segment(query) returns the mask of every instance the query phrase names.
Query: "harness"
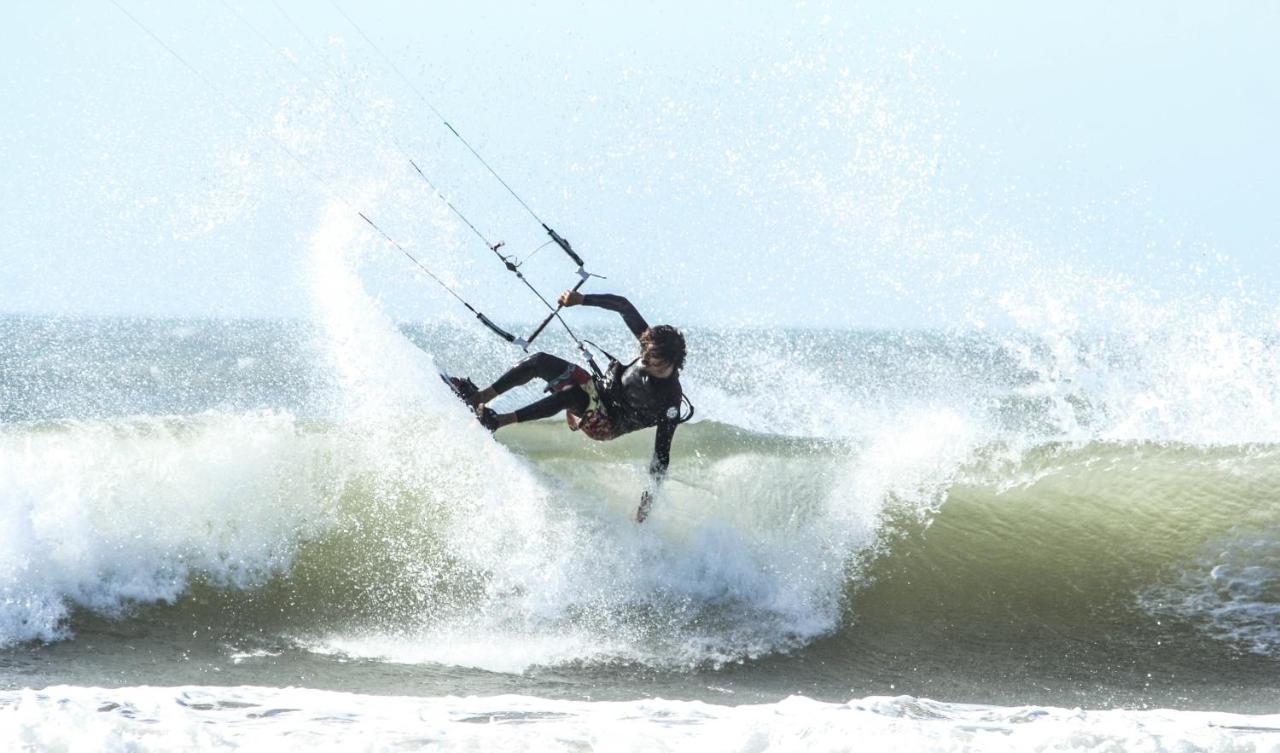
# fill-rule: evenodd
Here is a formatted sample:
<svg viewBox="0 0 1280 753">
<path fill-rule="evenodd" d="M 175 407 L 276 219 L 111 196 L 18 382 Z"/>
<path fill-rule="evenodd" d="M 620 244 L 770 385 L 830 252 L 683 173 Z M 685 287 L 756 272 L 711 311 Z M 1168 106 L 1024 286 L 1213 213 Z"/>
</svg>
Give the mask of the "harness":
<svg viewBox="0 0 1280 753">
<path fill-rule="evenodd" d="M 584 338 L 583 342 L 593 347 L 608 359 L 606 370 L 614 379 L 620 379 L 620 373 L 615 373 L 615 369 L 621 370 L 621 363 L 618 359 L 596 343 Z M 676 418 L 676 424 L 682 424 L 688 422 L 695 416 L 696 408 L 682 390 L 681 397 L 681 407 L 680 414 Z M 683 408 L 687 406 L 688 412 L 684 413 Z"/>
<path fill-rule="evenodd" d="M 571 431 L 581 431 L 593 440 L 604 441 L 616 438 L 619 434 L 613 418 L 609 415 L 608 402 L 605 398 L 605 386 L 600 379 L 576 364 L 547 384 L 546 392 L 561 392 L 578 387 L 588 396 L 588 404 L 581 416 L 571 410 L 566 410 L 566 421 Z M 590 343 L 609 359 L 606 371 L 614 381 L 620 379 L 624 368 L 617 359 L 594 343 Z M 682 406 L 688 406 L 687 414 L 681 409 L 675 421 L 679 425 L 693 419 L 695 408 L 683 391 L 681 395 Z"/>
<path fill-rule="evenodd" d="M 577 387 L 582 389 L 588 396 L 588 405 L 583 414 L 579 415 L 571 410 L 566 410 L 566 421 L 571 431 L 581 431 L 592 440 L 603 441 L 613 439 L 618 435 L 613 422 L 610 418 L 601 395 L 602 387 L 593 376 L 581 367 L 576 365 L 569 368 L 561 375 L 547 385 L 547 392 L 562 392 Z M 610 366 L 617 363 L 611 360 Z"/>
</svg>

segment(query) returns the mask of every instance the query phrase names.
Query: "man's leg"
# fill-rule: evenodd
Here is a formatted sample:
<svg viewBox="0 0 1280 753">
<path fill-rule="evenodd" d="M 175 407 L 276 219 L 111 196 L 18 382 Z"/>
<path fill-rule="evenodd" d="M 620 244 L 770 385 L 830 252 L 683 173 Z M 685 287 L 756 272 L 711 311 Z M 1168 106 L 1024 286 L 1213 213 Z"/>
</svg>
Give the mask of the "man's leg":
<svg viewBox="0 0 1280 753">
<path fill-rule="evenodd" d="M 519 362 L 504 374 L 489 387 L 477 392 L 472 399 L 473 404 L 484 404 L 515 387 L 526 383 L 536 377 L 549 382 L 574 366 L 569 362 L 547 353 L 539 352 L 529 356 Z"/>
<path fill-rule="evenodd" d="M 569 409 L 580 415 L 586 412 L 589 402 L 589 395 L 580 387 L 575 386 L 552 394 L 511 413 L 497 415 L 498 425 L 502 426 L 512 423 L 531 421 L 553 416 L 564 410 Z"/>
</svg>

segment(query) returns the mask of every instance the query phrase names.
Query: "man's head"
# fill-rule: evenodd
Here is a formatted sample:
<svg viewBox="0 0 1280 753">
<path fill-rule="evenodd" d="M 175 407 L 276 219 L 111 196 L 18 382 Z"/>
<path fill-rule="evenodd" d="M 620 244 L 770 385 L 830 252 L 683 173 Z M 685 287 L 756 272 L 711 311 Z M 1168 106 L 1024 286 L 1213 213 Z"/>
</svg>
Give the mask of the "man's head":
<svg viewBox="0 0 1280 753">
<path fill-rule="evenodd" d="M 645 371 L 652 376 L 663 379 L 668 378 L 676 371 L 682 368 L 686 353 L 686 348 L 683 336 L 676 328 L 668 325 L 659 325 L 648 328 L 640 335 L 641 351 L 641 358 Z"/>
</svg>

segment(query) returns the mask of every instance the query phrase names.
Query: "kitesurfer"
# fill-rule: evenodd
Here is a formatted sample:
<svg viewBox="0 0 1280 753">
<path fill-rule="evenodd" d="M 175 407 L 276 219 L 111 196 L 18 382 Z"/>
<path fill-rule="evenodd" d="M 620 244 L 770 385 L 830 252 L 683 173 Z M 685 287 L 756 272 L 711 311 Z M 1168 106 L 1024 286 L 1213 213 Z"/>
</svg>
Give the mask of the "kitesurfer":
<svg viewBox="0 0 1280 753">
<path fill-rule="evenodd" d="M 678 375 L 686 356 L 685 340 L 679 330 L 669 325 L 649 326 L 633 305 L 623 296 L 607 294 L 583 294 L 569 289 L 559 296 L 558 303 L 566 307 L 582 305 L 617 311 L 640 344 L 640 356 L 626 365 L 611 359 L 602 379 L 593 376 L 581 367 L 542 351 L 520 361 L 488 387 L 480 390 L 467 378 L 450 378 L 451 387 L 475 410 L 480 423 L 492 431 L 507 425 L 550 417 L 564 410 L 571 430 L 579 430 L 594 440 L 608 440 L 641 429 L 657 426 L 653 456 L 649 465 L 650 485 L 643 493 L 635 519 L 644 521 L 656 489 L 664 478 L 669 464 L 671 442 L 681 418 L 682 391 Z M 516 386 L 527 383 L 535 377 L 545 380 L 550 395 L 510 413 L 497 413 L 486 404 Z"/>
</svg>

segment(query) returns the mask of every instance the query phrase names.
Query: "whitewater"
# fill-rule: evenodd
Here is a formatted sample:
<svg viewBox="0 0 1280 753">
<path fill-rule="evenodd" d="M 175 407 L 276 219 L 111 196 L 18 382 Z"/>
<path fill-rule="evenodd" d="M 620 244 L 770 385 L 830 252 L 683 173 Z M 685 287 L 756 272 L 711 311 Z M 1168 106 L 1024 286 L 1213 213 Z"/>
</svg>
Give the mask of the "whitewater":
<svg viewBox="0 0 1280 753">
<path fill-rule="evenodd" d="M 1134 140 L 1091 146 L 1126 127 L 1164 146 L 1180 142 L 1150 128 L 1159 75 L 1186 115 L 1199 141 L 1176 158 L 1227 163 L 1252 127 L 1195 90 L 1235 91 L 1183 48 L 1228 61 L 1218 16 L 1131 10 L 1156 37 L 1121 34 L 1130 66 L 1116 66 L 1097 31 L 999 9 L 1010 70 L 984 65 L 1000 42 L 974 9 L 892 13 L 835 5 L 741 8 L 725 17 L 652 8 L 626 22 L 578 7 L 355 10 L 369 37 L 337 8 L 228 3 L 170 4 L 25 8 L 14 22 L 0 151 L 11 172 L 0 244 L 0 751 L 312 750 L 779 751 L 1280 751 L 1280 298 L 1256 247 L 1251 276 L 1184 223 L 1250 211 L 1228 190 L 1235 212 L 1163 216 L 1140 181 L 1197 172 L 1102 173 Z M 440 370 L 488 383 L 525 354 L 476 322 L 450 292 L 524 334 L 546 313 L 474 237 L 551 296 L 580 279 L 539 227 L 544 216 L 571 238 L 593 272 L 582 291 L 626 295 L 650 322 L 680 325 L 690 346 L 681 381 L 698 414 L 675 433 L 670 473 L 644 525 L 632 521 L 652 453 L 652 430 L 594 443 L 555 419 L 485 432 L 440 381 Z M 564 315 L 580 335 L 629 361 L 636 341 L 612 315 L 576 308 Z M 576 361 L 575 343 L 553 324 L 535 346 Z M 1255 177 L 1201 170 L 1205 195 Z M 542 396 L 535 383 L 501 397 L 504 411 Z M 1047 77 L 1059 35 L 1072 43 L 1067 68 Z M 1049 112 L 1071 115 L 1060 132 L 1044 127 Z M 1016 47 L 1045 43 L 1021 69 Z M 1088 81 L 1083 49 L 1106 80 Z"/>
<path fill-rule="evenodd" d="M 504 430 L 494 441 L 457 403 L 435 374 L 442 367 L 492 379 L 512 356 L 463 326 L 398 324 L 362 282 L 360 261 L 370 250 L 355 221 L 333 208 L 310 240 L 314 317 L 308 321 L 4 318 L 4 422 L 0 429 L 0 678 L 0 737 L 9 748 L 64 749 L 95 740 L 140 751 L 278 745 L 324 749 L 465 749 L 513 744 L 548 750 L 819 749 L 926 747 L 984 750 L 1132 748 L 1236 750 L 1280 748 L 1275 673 L 1280 650 L 1280 343 L 1217 315 L 1177 334 L 1036 330 L 991 332 L 687 329 L 693 352 L 684 380 L 700 415 L 677 434 L 670 479 L 648 524 L 630 520 L 651 450 L 648 433 L 593 444 L 553 420 Z M 632 348 L 621 325 L 590 332 L 611 350 Z"/>
</svg>

